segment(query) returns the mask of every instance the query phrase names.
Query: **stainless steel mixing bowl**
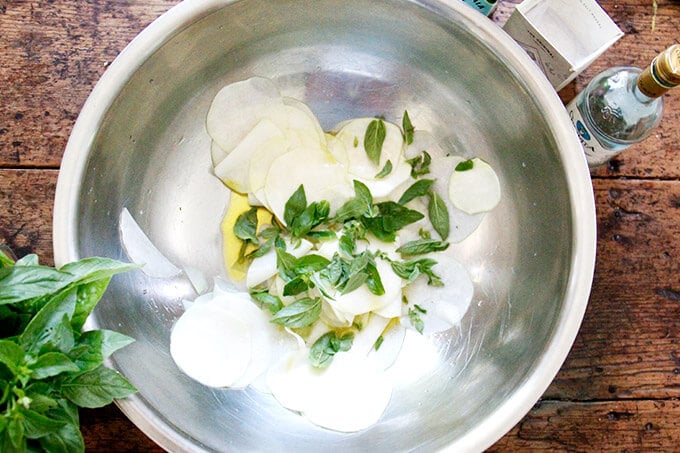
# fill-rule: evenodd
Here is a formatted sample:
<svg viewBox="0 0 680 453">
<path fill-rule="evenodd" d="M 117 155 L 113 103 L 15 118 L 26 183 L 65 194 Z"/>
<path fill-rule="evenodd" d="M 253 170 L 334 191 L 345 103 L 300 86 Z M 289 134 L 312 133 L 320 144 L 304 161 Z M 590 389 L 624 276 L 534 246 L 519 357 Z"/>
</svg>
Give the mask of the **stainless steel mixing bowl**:
<svg viewBox="0 0 680 453">
<path fill-rule="evenodd" d="M 317 427 L 278 405 L 272 397 L 250 390 L 215 390 L 197 384 L 178 371 L 169 354 L 169 332 L 183 310 L 181 300 L 195 295 L 185 275 L 170 279 L 152 278 L 139 271 L 117 276 L 87 325 L 117 330 L 138 340 L 115 355 L 111 363 L 136 385 L 140 393 L 118 404 L 133 422 L 164 448 L 173 451 L 324 451 L 481 450 L 492 444 L 520 420 L 547 388 L 572 345 L 587 303 L 594 268 L 595 222 L 592 188 L 580 145 L 558 97 L 534 64 L 500 28 L 458 0 L 188 0 L 169 11 L 138 36 L 109 68 L 85 104 L 66 149 L 57 188 L 54 223 L 55 260 L 60 264 L 93 254 L 125 260 L 117 219 L 126 206 L 159 249 L 178 266 L 196 268 L 208 275 L 223 274 L 219 224 L 228 199 L 227 189 L 210 173 L 209 138 L 203 125 L 211 98 L 224 84 L 257 75 L 274 78 L 285 94 L 304 100 L 328 127 L 351 116 L 380 115 L 396 121 L 407 108 L 417 128 L 430 130 L 458 154 L 481 156 L 492 164 L 502 180 L 503 202 L 456 251 L 473 276 L 476 287 L 473 305 L 459 328 L 431 338 L 440 353 L 438 369 L 416 383 L 395 388 L 391 402 L 379 423 L 363 431 L 346 435 Z"/>
</svg>

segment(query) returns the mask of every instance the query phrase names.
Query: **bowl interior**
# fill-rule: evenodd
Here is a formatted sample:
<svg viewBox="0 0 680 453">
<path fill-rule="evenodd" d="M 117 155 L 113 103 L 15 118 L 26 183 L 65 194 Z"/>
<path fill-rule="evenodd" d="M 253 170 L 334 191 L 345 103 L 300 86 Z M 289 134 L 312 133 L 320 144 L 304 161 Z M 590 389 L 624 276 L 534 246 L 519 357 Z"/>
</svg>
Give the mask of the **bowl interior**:
<svg viewBox="0 0 680 453">
<path fill-rule="evenodd" d="M 131 402 L 141 427 L 155 425 L 156 439 L 170 449 L 198 447 L 209 450 L 314 450 L 323 447 L 378 451 L 431 449 L 454 445 L 491 420 L 539 372 L 541 364 L 566 311 L 583 303 L 567 298 L 575 254 L 573 188 L 555 131 L 543 93 L 537 96 L 532 80 L 540 77 L 534 68 L 519 68 L 509 39 L 474 11 L 433 1 L 366 0 L 344 1 L 242 0 L 217 7 L 212 1 L 139 64 L 119 92 L 111 93 L 99 129 L 85 149 L 66 151 L 85 155 L 75 198 L 74 229 L 68 234 L 78 256 L 100 255 L 126 260 L 118 228 L 119 213 L 126 207 L 158 248 L 179 267 L 198 269 L 208 276 L 224 274 L 219 226 L 230 192 L 212 175 L 205 116 L 213 95 L 225 84 L 259 74 L 276 80 L 284 94 L 306 101 L 327 129 L 345 118 L 380 115 L 398 123 L 406 108 L 416 128 L 430 130 L 451 153 L 483 157 L 498 171 L 504 198 L 469 239 L 453 246 L 475 281 L 474 301 L 460 327 L 428 339 L 437 366 L 414 359 L 410 372 L 397 387 L 382 420 L 368 430 L 344 435 L 319 428 L 281 407 L 269 396 L 250 390 L 214 390 L 197 384 L 178 371 L 169 354 L 169 332 L 183 310 L 182 299 L 196 297 L 185 275 L 170 279 L 151 278 L 138 271 L 116 277 L 90 321 L 92 326 L 117 330 L 138 340 L 114 356 L 113 364 L 140 389 Z M 471 444 L 481 448 L 503 433 L 491 433 Z M 137 61 L 131 50 L 113 65 Z M 532 389 L 537 399 L 545 388 Z M 196 8 L 199 1 L 179 8 Z"/>
</svg>

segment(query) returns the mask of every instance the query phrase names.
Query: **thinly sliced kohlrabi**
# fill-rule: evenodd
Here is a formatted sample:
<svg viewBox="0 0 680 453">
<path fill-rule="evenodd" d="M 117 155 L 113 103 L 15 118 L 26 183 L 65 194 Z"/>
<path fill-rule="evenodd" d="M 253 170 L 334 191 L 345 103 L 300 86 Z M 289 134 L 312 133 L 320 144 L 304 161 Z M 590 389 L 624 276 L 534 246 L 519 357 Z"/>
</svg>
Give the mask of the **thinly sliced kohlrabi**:
<svg viewBox="0 0 680 453">
<path fill-rule="evenodd" d="M 449 185 L 449 198 L 456 207 L 469 214 L 473 214 L 490 211 L 499 203 L 501 195 L 500 183 L 498 177 L 492 167 L 484 161 L 478 158 L 467 160 L 461 157 L 453 160 L 454 170 L 451 175 Z"/>
<path fill-rule="evenodd" d="M 163 278 L 167 278 L 175 276 L 179 274 L 181 270 L 159 251 L 132 216 L 127 208 L 123 208 L 120 215 L 119 222 L 119 229 L 121 237 L 121 242 L 130 260 L 136 264 L 142 265 L 142 271 L 150 277 Z"/>
<path fill-rule="evenodd" d="M 342 432 L 352 432 L 366 428 L 378 421 L 388 404 L 392 393 L 392 385 L 383 372 L 374 363 L 354 354 L 339 352 L 335 357 L 332 363 L 322 372 L 311 366 L 306 349 L 288 353 L 280 363 L 269 371 L 267 381 L 273 395 L 284 407 L 301 413 L 313 423 L 326 428 Z"/>
<path fill-rule="evenodd" d="M 442 286 L 436 287 L 427 284 L 427 278 L 420 278 L 405 287 L 403 291 L 409 303 L 407 309 L 423 321 L 423 329 L 422 333 L 427 334 L 447 330 L 454 326 L 458 325 L 469 306 L 472 299 L 474 288 L 467 269 L 455 259 L 447 255 L 436 255 L 437 264 L 433 267 L 433 271 L 446 283 Z M 407 312 L 402 318 L 401 322 L 405 327 L 415 328 L 413 320 Z"/>
<path fill-rule="evenodd" d="M 333 213 L 342 203 L 353 195 L 353 188 L 344 167 L 327 151 L 313 148 L 298 147 L 276 158 L 271 165 L 265 181 L 264 190 L 264 195 L 271 210 L 281 222 L 285 223 L 283 216 L 286 202 L 299 186 L 303 185 L 308 203 L 315 201 L 329 201 Z"/>
<path fill-rule="evenodd" d="M 266 117 L 266 112 L 276 105 L 283 105 L 283 101 L 278 88 L 271 79 L 260 77 L 253 77 L 246 80 L 240 81 L 227 85 L 216 94 L 209 109 L 206 120 L 206 128 L 209 134 L 225 155 L 229 154 L 260 120 Z"/>
<path fill-rule="evenodd" d="M 259 166 L 263 161 L 256 161 L 251 158 L 258 150 L 261 154 L 264 150 L 273 150 L 286 149 L 288 144 L 286 134 L 274 122 L 267 118 L 263 118 L 252 128 L 224 159 L 214 167 L 215 175 L 223 181 L 230 189 L 243 194 L 250 192 L 249 177 L 249 169 L 253 161 Z"/>
<path fill-rule="evenodd" d="M 364 144 L 367 128 L 375 118 L 360 118 L 344 122 L 337 126 L 338 130 L 336 137 L 343 144 L 348 156 L 348 163 L 347 170 L 351 178 L 359 180 L 367 186 L 374 197 L 378 199 L 386 197 L 397 187 L 409 178 L 411 168 L 405 161 L 403 157 L 404 143 L 402 133 L 398 126 L 392 123 L 384 121 L 385 129 L 385 136 L 383 141 L 378 166 L 369 157 Z"/>
<path fill-rule="evenodd" d="M 222 225 L 228 276 L 244 284 L 253 295 L 216 283 L 212 293 L 200 295 L 177 322 L 171 337 L 171 352 L 179 367 L 198 382 L 217 387 L 250 387 L 269 392 L 286 408 L 299 412 L 316 425 L 343 432 L 358 431 L 377 422 L 390 401 L 393 383 L 414 381 L 429 373 L 441 362 L 435 334 L 457 326 L 471 303 L 474 287 L 466 270 L 452 255 L 452 248 L 442 251 L 427 241 L 433 238 L 459 243 L 476 229 L 486 212 L 498 204 L 500 186 L 493 170 L 484 161 L 453 156 L 429 132 L 405 125 L 406 131 L 384 119 L 366 117 L 344 121 L 325 133 L 315 115 L 302 101 L 284 96 L 270 79 L 256 77 L 224 87 L 214 98 L 205 124 L 212 139 L 213 171 L 234 193 Z M 409 241 L 418 241 L 409 252 L 396 251 Z M 406 200 L 399 199 L 415 182 L 417 186 Z M 330 213 L 312 202 L 328 202 Z M 257 206 L 257 222 L 253 221 L 251 206 Z M 432 276 L 444 286 L 428 285 Z M 411 209 L 424 216 L 415 222 Z M 277 253 L 278 246 L 289 255 Z M 412 252 L 419 245 L 426 250 Z M 304 201 L 298 190 L 304 188 Z"/>
</svg>

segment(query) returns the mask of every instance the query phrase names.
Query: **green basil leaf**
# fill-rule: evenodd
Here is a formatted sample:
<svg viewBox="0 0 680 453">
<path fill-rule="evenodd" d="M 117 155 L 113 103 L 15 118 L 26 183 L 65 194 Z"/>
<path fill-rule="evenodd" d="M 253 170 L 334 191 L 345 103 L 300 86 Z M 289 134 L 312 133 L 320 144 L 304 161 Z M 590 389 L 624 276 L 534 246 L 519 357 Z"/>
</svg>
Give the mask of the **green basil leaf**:
<svg viewBox="0 0 680 453">
<path fill-rule="evenodd" d="M 290 227 L 296 218 L 301 215 L 307 206 L 307 202 L 305 193 L 303 185 L 300 185 L 296 191 L 290 197 L 285 204 L 284 209 L 284 220 L 286 225 Z"/>
<path fill-rule="evenodd" d="M 412 308 L 409 308 L 408 315 L 410 322 L 417 331 L 422 334 L 424 329 L 424 322 L 420 316 L 420 312 Z"/>
<path fill-rule="evenodd" d="M 382 169 L 376 174 L 374 178 L 377 179 L 381 179 L 390 174 L 393 168 L 391 161 L 388 159 Z"/>
<path fill-rule="evenodd" d="M 71 321 L 73 330 L 80 332 L 86 320 L 98 303 L 109 285 L 111 277 L 106 277 L 101 279 L 77 285 L 76 306 Z"/>
<path fill-rule="evenodd" d="M 286 327 L 296 328 L 305 327 L 313 323 L 318 320 L 321 312 L 321 298 L 311 298 L 307 297 L 298 300 L 286 306 L 280 310 L 273 316 L 272 321 L 273 322 Z"/>
<path fill-rule="evenodd" d="M 17 344 L 10 340 L 2 339 L 0 342 L 0 363 L 4 364 L 10 371 L 14 375 L 18 375 L 19 371 L 18 367 L 22 365 L 24 361 L 25 351 Z"/>
<path fill-rule="evenodd" d="M 259 303 L 260 308 L 266 308 L 271 314 L 275 314 L 283 308 L 283 304 L 279 297 L 271 294 L 266 290 L 262 290 L 258 291 L 251 291 L 250 295 L 255 301 Z"/>
<path fill-rule="evenodd" d="M 430 258 L 422 258 L 408 261 L 391 261 L 390 264 L 393 270 L 398 276 L 407 281 L 407 283 L 411 283 L 421 275 L 427 276 L 429 285 L 436 286 L 442 286 L 443 283 L 440 277 L 436 275 L 432 269 L 433 266 L 438 262 Z"/>
<path fill-rule="evenodd" d="M 40 355 L 35 362 L 28 367 L 31 369 L 31 379 L 39 380 L 58 375 L 65 372 L 78 372 L 80 369 L 77 364 L 72 361 L 68 356 L 60 352 L 47 352 L 47 353 Z"/>
<path fill-rule="evenodd" d="M 63 426 L 66 422 L 59 420 L 55 420 L 33 410 L 20 408 L 19 411 L 23 420 L 24 432 L 24 436 L 28 439 L 37 439 L 57 430 Z"/>
<path fill-rule="evenodd" d="M 314 230 L 316 231 L 311 231 L 307 233 L 307 237 L 313 240 L 320 241 L 326 241 L 336 239 L 338 235 L 334 231 L 330 230 Z"/>
<path fill-rule="evenodd" d="M 61 382 L 61 390 L 63 395 L 78 406 L 88 408 L 95 408 L 104 406 L 112 403 L 114 399 L 124 398 L 137 391 L 135 387 L 125 378 L 119 373 L 102 365 L 92 370 L 72 376 L 68 377 Z"/>
<path fill-rule="evenodd" d="M 277 257 L 277 267 L 279 275 L 287 282 L 297 277 L 296 266 L 297 258 L 290 254 L 280 248 L 276 247 L 275 249 Z"/>
<path fill-rule="evenodd" d="M 24 452 L 26 449 L 26 441 L 24 435 L 24 426 L 20 417 L 15 417 L 10 418 L 10 419 L 5 430 L 9 442 L 6 442 L 2 449 L 3 453 L 6 452 L 19 451 Z"/>
<path fill-rule="evenodd" d="M 366 268 L 366 272 L 367 276 L 366 281 L 366 285 L 371 292 L 376 295 L 380 296 L 385 294 L 385 290 L 383 286 L 382 281 L 376 266 L 374 262 L 371 262 Z"/>
<path fill-rule="evenodd" d="M 399 247 L 396 251 L 403 256 L 414 256 L 434 252 L 444 251 L 448 248 L 449 244 L 448 242 L 440 241 L 429 239 L 419 239 L 417 240 L 410 241 Z"/>
<path fill-rule="evenodd" d="M 380 217 L 383 229 L 388 232 L 396 232 L 405 226 L 418 221 L 424 217 L 420 212 L 409 209 L 397 203 L 390 201 L 386 201 L 375 205 L 379 208 Z"/>
<path fill-rule="evenodd" d="M 357 219 L 363 216 L 372 214 L 373 199 L 369 189 L 366 185 L 357 180 L 353 180 L 355 197 L 344 203 L 336 212 L 336 221 L 343 223 L 350 219 Z"/>
<path fill-rule="evenodd" d="M 425 151 L 423 151 L 422 154 L 415 157 L 406 161 L 412 167 L 411 172 L 411 177 L 415 179 L 426 174 L 430 173 L 431 156 Z"/>
<path fill-rule="evenodd" d="M 380 157 L 383 145 L 386 135 L 386 127 L 384 121 L 378 118 L 371 121 L 367 127 L 364 138 L 364 147 L 369 158 L 376 166 L 380 164 Z"/>
<path fill-rule="evenodd" d="M 309 284 L 307 280 L 301 276 L 300 276 L 291 280 L 284 286 L 283 291 L 283 296 L 294 296 L 299 294 L 305 291 L 309 288 Z"/>
<path fill-rule="evenodd" d="M 354 339 L 354 334 L 349 332 L 338 338 L 336 333 L 332 331 L 323 335 L 316 340 L 310 349 L 309 356 L 311 365 L 317 368 L 327 368 L 331 363 L 335 354 L 338 352 L 350 350 Z"/>
<path fill-rule="evenodd" d="M 4 246 L 0 246 L 0 269 L 14 266 L 16 264 L 10 255 L 12 251 L 8 250 L 7 253 L 4 249 Z"/>
<path fill-rule="evenodd" d="M 357 289 L 365 283 L 369 275 L 366 272 L 360 271 L 351 274 L 348 278 L 342 285 L 341 294 L 346 294 L 353 291 Z"/>
<path fill-rule="evenodd" d="M 409 145 L 413 143 L 414 132 L 414 128 L 412 124 L 407 111 L 405 109 L 402 121 L 402 128 L 404 135 L 404 139 L 407 145 Z"/>
<path fill-rule="evenodd" d="M 448 210 L 444 201 L 436 192 L 432 191 L 430 194 L 430 198 L 428 206 L 428 211 L 429 219 L 434 229 L 440 236 L 442 240 L 446 240 L 449 234 L 450 227 Z"/>
<path fill-rule="evenodd" d="M 295 269 L 297 274 L 308 274 L 319 271 L 328 266 L 331 261 L 324 257 L 320 255 L 314 254 L 307 254 L 309 255 L 304 255 L 296 260 L 295 265 Z"/>
<path fill-rule="evenodd" d="M 48 415 L 53 419 L 65 422 L 59 429 L 38 439 L 41 447 L 46 451 L 53 453 L 84 453 L 84 443 L 79 426 L 78 408 L 68 400 L 60 399 L 57 406 L 49 411 Z"/>
<path fill-rule="evenodd" d="M 120 262 L 109 258 L 97 257 L 88 257 L 62 266 L 59 271 L 68 273 L 72 275 L 72 282 L 79 284 L 86 284 L 93 281 L 110 278 L 114 275 L 140 267 L 134 264 Z"/>
<path fill-rule="evenodd" d="M 435 180 L 429 179 L 421 179 L 412 184 L 403 194 L 398 201 L 399 204 L 403 205 L 407 203 L 416 198 L 423 196 L 428 195 L 431 187 Z"/>
<path fill-rule="evenodd" d="M 383 223 L 382 218 L 378 217 L 366 218 L 368 217 L 363 217 L 361 220 L 365 228 L 378 239 L 384 242 L 392 243 L 396 239 L 396 235 L 394 231 L 388 231 L 385 227 Z"/>
<path fill-rule="evenodd" d="M 77 284 L 86 284 L 93 281 L 110 277 L 116 274 L 139 267 L 136 265 L 120 262 L 106 258 L 95 258 L 85 258 L 75 262 L 67 264 L 58 270 L 50 267 L 38 265 L 30 260 L 26 262 L 18 261 L 15 266 L 0 269 L 0 305 L 17 303 L 46 297 L 50 297 L 70 285 Z"/>
<path fill-rule="evenodd" d="M 257 225 L 258 221 L 257 214 L 257 207 L 253 207 L 238 216 L 233 228 L 233 232 L 236 237 L 243 241 L 250 242 L 257 244 L 259 241 L 257 235 Z"/>
<path fill-rule="evenodd" d="M 7 304 L 13 304 L 54 294 L 67 286 L 73 280 L 73 276 L 67 273 L 61 272 L 53 268 L 45 266 L 20 266 L 16 266 L 0 269 L 0 305 Z"/>
<path fill-rule="evenodd" d="M 469 159 L 468 159 L 457 164 L 454 170 L 460 172 L 471 170 L 474 166 L 474 164 L 473 160 Z"/>
<path fill-rule="evenodd" d="M 54 388 L 50 382 L 32 382 L 25 390 L 25 394 L 30 400 L 30 409 L 40 413 L 44 413 L 58 405 L 57 401 L 50 395 L 54 392 Z"/>
<path fill-rule="evenodd" d="M 107 358 L 116 351 L 136 341 L 132 338 L 117 332 L 108 330 L 91 330 L 83 333 L 78 339 L 75 346 L 68 354 L 71 359 L 79 366 L 80 370 L 84 371 L 96 368 Z"/>
<path fill-rule="evenodd" d="M 313 228 L 321 224 L 324 220 L 328 218 L 330 211 L 330 205 L 328 201 L 322 201 L 318 202 L 313 202 L 302 211 L 299 216 L 295 217 L 289 224 L 292 237 L 302 237 L 309 233 Z"/>
<path fill-rule="evenodd" d="M 77 297 L 77 289 L 75 288 L 70 290 L 59 293 L 48 302 L 31 320 L 19 338 L 19 345 L 28 352 L 38 352 L 40 348 L 49 343 L 60 350 L 66 352 L 73 346 L 74 340 L 70 320 L 73 315 L 75 309 Z"/>
</svg>

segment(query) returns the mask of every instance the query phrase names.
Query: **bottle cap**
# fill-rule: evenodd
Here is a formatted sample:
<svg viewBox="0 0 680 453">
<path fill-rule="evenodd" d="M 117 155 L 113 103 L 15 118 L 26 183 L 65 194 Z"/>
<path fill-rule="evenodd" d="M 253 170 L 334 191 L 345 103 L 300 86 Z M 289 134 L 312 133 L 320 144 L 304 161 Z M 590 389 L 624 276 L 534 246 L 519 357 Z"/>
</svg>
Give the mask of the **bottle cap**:
<svg viewBox="0 0 680 453">
<path fill-rule="evenodd" d="M 659 81 L 672 87 L 680 85 L 680 45 L 677 44 L 670 47 L 656 57 L 654 66 L 655 74 Z"/>
<path fill-rule="evenodd" d="M 680 45 L 672 45 L 656 57 L 652 62 L 639 76 L 637 85 L 641 92 L 647 96 L 653 98 L 660 97 L 670 89 L 680 84 Z"/>
</svg>

